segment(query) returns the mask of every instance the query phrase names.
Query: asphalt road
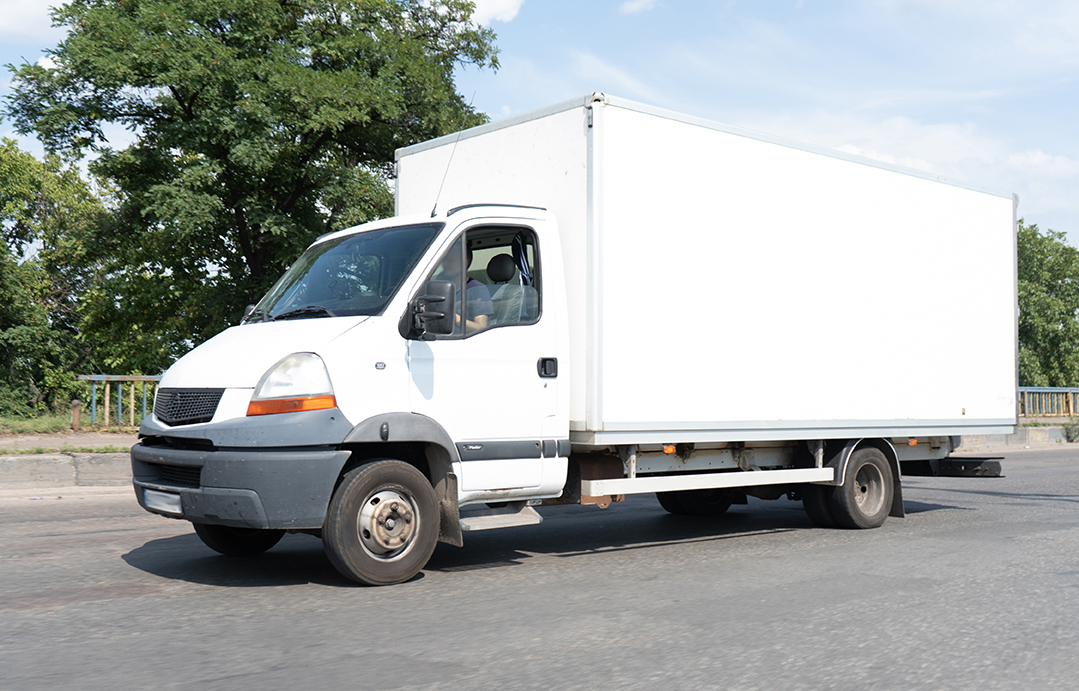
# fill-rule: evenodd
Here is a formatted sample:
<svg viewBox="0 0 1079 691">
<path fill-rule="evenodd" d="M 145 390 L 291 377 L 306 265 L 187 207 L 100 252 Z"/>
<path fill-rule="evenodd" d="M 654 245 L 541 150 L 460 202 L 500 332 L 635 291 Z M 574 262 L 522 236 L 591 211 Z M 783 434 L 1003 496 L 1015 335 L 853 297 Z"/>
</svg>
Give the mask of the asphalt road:
<svg viewBox="0 0 1079 691">
<path fill-rule="evenodd" d="M 541 526 L 468 534 L 464 550 L 440 545 L 428 569 L 410 583 L 386 588 L 356 587 L 335 574 L 315 537 L 292 535 L 262 557 L 245 560 L 218 556 L 201 545 L 187 524 L 143 513 L 130 494 L 97 489 L 54 495 L 29 493 L 0 499 L 0 686 L 4 689 L 516 689 L 979 689 L 1079 689 L 1079 452 L 1068 448 L 1006 451 L 1005 478 L 905 478 L 907 515 L 868 532 L 813 529 L 799 503 L 755 501 L 716 521 L 668 516 L 649 495 L 603 510 L 588 506 L 547 509 Z"/>
</svg>

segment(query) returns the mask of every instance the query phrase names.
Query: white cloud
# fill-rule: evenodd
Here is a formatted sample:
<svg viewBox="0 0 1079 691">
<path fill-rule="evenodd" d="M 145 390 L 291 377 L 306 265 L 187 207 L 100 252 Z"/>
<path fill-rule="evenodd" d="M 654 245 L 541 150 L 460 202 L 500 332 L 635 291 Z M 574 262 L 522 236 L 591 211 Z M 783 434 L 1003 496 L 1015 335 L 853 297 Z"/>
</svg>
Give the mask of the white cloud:
<svg viewBox="0 0 1079 691">
<path fill-rule="evenodd" d="M 625 14 L 635 14 L 651 10 L 655 8 L 659 4 L 659 0 L 627 0 L 618 7 L 620 13 Z"/>
<path fill-rule="evenodd" d="M 1064 156 L 1048 154 L 1040 150 L 1030 150 L 1010 154 L 1007 161 L 1009 166 L 1022 174 L 1043 177 L 1050 176 L 1060 178 L 1079 178 L 1079 160 Z"/>
<path fill-rule="evenodd" d="M 475 7 L 474 20 L 478 25 L 488 26 L 492 21 L 510 22 L 515 18 L 524 0 L 475 0 Z"/>
<path fill-rule="evenodd" d="M 977 60 L 1004 64 L 1025 59 L 1034 61 L 1033 66 L 1042 69 L 1049 67 L 1039 60 L 1048 57 L 1072 63 L 1079 60 L 1079 6 L 1072 0 L 927 0 L 866 0 L 865 7 L 871 15 L 885 22 L 895 22 L 900 28 L 919 26 L 927 35 L 946 36 L 963 53 Z"/>
<path fill-rule="evenodd" d="M 0 41 L 10 44 L 30 44 L 41 43 L 52 44 L 60 40 L 64 34 L 63 30 L 51 27 L 50 3 L 43 3 L 26 0 L 0 0 Z M 53 4 L 62 4 L 58 1 Z"/>
<path fill-rule="evenodd" d="M 578 83 L 583 82 L 590 85 L 588 88 L 592 90 L 607 91 L 626 97 L 642 99 L 653 102 L 661 102 L 661 95 L 645 82 L 631 75 L 628 71 L 620 69 L 596 56 L 586 52 L 577 52 L 574 56 L 574 66 Z"/>
</svg>

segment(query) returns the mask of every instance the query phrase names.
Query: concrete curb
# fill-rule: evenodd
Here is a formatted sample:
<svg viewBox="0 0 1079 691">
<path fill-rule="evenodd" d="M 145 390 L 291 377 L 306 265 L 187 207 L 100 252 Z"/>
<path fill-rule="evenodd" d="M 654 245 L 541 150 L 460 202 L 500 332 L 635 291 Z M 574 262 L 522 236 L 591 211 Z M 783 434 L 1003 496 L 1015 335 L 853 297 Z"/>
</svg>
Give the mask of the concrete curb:
<svg viewBox="0 0 1079 691">
<path fill-rule="evenodd" d="M 960 450 L 965 451 L 980 448 L 1009 447 L 1042 447 L 1068 443 L 1062 426 L 1045 426 L 1041 427 L 1018 427 L 1013 435 L 964 435 Z"/>
<path fill-rule="evenodd" d="M 0 456 L 0 488 L 9 489 L 48 487 L 94 487 L 129 485 L 132 479 L 130 455 L 126 453 L 73 453 L 69 454 L 9 455 Z"/>
</svg>

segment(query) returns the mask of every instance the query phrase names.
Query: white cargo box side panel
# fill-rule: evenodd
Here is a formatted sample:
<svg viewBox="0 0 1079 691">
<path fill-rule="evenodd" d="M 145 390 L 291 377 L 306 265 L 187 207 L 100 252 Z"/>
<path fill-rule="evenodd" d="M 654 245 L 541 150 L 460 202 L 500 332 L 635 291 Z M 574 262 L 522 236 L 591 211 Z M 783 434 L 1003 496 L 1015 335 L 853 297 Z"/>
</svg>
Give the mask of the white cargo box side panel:
<svg viewBox="0 0 1079 691">
<path fill-rule="evenodd" d="M 430 214 L 444 176 L 445 180 L 437 206 L 441 213 L 460 205 L 486 203 L 541 207 L 555 213 L 559 226 L 568 299 L 571 359 L 571 389 L 570 420 L 584 418 L 586 386 L 584 360 L 587 333 L 585 315 L 587 239 L 589 184 L 589 129 L 587 99 L 581 98 L 555 105 L 547 109 L 465 131 L 458 141 L 457 134 L 399 150 L 396 215 Z"/>
<path fill-rule="evenodd" d="M 668 430 L 760 430 L 731 438 L 806 438 L 805 429 L 952 429 L 1015 424 L 1016 357 L 1013 199 L 900 172 L 616 106 L 607 106 L 602 117 L 601 224 L 601 371 L 599 379 L 600 432 L 642 432 Z"/>
</svg>

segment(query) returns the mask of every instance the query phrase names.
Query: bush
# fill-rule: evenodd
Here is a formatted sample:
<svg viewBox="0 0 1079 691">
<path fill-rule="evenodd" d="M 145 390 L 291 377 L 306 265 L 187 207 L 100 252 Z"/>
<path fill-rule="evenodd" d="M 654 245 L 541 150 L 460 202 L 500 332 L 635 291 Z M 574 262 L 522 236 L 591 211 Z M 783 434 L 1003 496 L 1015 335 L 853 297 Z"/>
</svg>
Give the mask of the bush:
<svg viewBox="0 0 1079 691">
<path fill-rule="evenodd" d="M 1063 426 L 1064 435 L 1068 443 L 1079 441 L 1079 422 L 1076 418 L 1072 417 Z"/>
</svg>

